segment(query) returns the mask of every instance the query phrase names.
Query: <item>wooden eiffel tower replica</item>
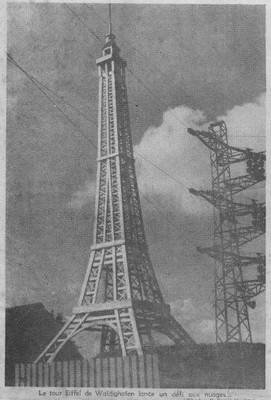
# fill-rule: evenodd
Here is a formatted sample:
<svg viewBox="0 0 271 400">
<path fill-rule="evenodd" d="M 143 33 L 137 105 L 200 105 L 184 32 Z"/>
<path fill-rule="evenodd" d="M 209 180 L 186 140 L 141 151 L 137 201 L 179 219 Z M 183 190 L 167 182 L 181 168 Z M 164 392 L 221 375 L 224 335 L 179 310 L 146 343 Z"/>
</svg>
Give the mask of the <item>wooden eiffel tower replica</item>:
<svg viewBox="0 0 271 400">
<path fill-rule="evenodd" d="M 115 42 L 115 36 L 111 31 L 111 22 L 110 31 L 106 38 L 106 43 L 102 50 L 102 57 L 97 60 L 99 75 L 98 147 L 96 208 L 95 215 L 94 237 L 89 261 L 78 304 L 73 310 L 73 315 L 35 361 L 52 362 L 66 342 L 82 331 L 101 331 L 100 354 L 121 354 L 125 356 L 130 353 L 140 354 L 155 347 L 154 331 L 160 332 L 177 344 L 190 345 L 194 342 L 182 327 L 170 314 L 170 307 L 164 301 L 149 257 L 144 230 L 134 162 L 125 77 L 126 62 L 119 55 L 120 51 Z"/>
</svg>

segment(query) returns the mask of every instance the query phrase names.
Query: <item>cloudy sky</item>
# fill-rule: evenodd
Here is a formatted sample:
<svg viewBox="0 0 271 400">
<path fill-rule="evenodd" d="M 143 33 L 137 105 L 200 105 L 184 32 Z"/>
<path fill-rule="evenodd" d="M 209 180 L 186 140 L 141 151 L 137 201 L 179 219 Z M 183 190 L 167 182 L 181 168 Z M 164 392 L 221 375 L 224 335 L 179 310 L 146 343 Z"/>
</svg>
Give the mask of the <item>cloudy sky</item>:
<svg viewBox="0 0 271 400">
<path fill-rule="evenodd" d="M 204 128 L 213 120 L 223 118 L 227 123 L 230 144 L 263 151 L 265 143 L 265 8 L 257 5 L 139 5 L 118 4 L 113 6 L 113 27 L 122 56 L 128 61 L 127 81 L 138 181 L 149 250 L 161 289 L 174 314 L 194 339 L 200 342 L 214 342 L 214 312 L 213 261 L 197 252 L 195 247 L 212 245 L 212 207 L 188 193 L 187 188 L 210 189 L 209 151 L 195 138 L 188 135 L 186 125 L 195 128 Z M 6 291 L 7 307 L 40 301 L 49 309 L 69 315 L 78 298 L 85 272 L 92 241 L 96 163 L 97 124 L 98 77 L 95 61 L 100 55 L 107 28 L 107 6 L 94 4 L 10 4 L 8 8 L 8 52 L 23 70 L 38 80 L 40 89 L 15 65 L 8 61 L 7 89 L 7 287 Z M 258 307 L 250 313 L 255 341 L 264 341 L 264 296 L 257 298 Z M 264 199 L 263 183 L 248 191 L 242 192 L 236 201 L 249 203 L 251 198 Z M 251 254 L 264 248 L 264 237 L 242 249 L 243 254 Z"/>
</svg>

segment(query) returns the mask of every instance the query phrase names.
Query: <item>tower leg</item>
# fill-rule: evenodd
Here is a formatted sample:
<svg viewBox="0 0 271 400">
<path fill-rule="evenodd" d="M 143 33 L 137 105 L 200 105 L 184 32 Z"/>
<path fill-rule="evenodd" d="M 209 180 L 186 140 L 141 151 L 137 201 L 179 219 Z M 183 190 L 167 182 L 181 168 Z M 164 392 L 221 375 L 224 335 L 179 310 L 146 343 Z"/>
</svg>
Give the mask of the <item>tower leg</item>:
<svg viewBox="0 0 271 400">
<path fill-rule="evenodd" d="M 129 353 L 133 352 L 142 355 L 142 348 L 140 339 L 137 328 L 135 317 L 132 308 L 122 308 L 124 309 L 116 310 L 112 309 L 108 314 L 96 315 L 93 313 L 86 313 L 74 314 L 64 326 L 58 334 L 49 344 L 35 361 L 36 363 L 42 360 L 48 362 L 52 362 L 65 344 L 79 333 L 85 330 L 97 330 L 101 331 L 101 352 L 105 354 L 111 352 L 121 351 L 122 355 L 125 356 Z"/>
</svg>

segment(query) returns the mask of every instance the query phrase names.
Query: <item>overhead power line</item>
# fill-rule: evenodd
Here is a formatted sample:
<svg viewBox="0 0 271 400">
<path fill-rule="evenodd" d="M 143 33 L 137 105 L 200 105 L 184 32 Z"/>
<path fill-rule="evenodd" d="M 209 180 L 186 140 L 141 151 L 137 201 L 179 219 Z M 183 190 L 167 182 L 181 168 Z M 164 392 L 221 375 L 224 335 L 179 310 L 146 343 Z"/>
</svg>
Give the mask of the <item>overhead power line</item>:
<svg viewBox="0 0 271 400">
<path fill-rule="evenodd" d="M 91 119 L 77 108 L 66 100 L 65 98 L 60 96 L 55 92 L 51 89 L 49 88 L 36 78 L 32 76 L 29 74 L 37 83 L 47 90 L 55 96 L 61 101 L 75 110 L 75 111 L 86 119 L 97 127 L 97 123 L 93 116 L 92 119 Z M 92 116 L 91 113 L 90 116 Z"/>
<path fill-rule="evenodd" d="M 182 238 L 185 238 L 187 242 L 191 244 L 192 243 L 195 248 L 198 246 L 193 240 L 185 235 L 183 231 L 181 231 L 179 227 L 172 221 L 161 211 L 157 205 L 155 205 L 153 201 L 148 197 L 141 191 L 139 191 L 141 196 L 160 214 L 164 219 L 170 227 L 174 227 L 176 231 L 178 231 L 182 236 Z M 165 208 L 164 209 L 166 212 Z"/>
<path fill-rule="evenodd" d="M 143 87 L 151 93 L 157 103 L 158 103 L 164 107 L 165 107 L 165 105 L 157 99 L 157 97 L 148 87 L 141 79 L 137 77 L 131 69 L 127 67 L 127 69 L 135 78 Z M 177 116 L 171 109 L 168 109 L 168 110 L 181 124 L 187 128 L 188 128 L 188 125 L 184 122 L 178 117 Z"/>
<path fill-rule="evenodd" d="M 97 40 L 98 40 L 102 43 L 103 43 L 102 39 L 97 36 L 95 32 L 78 16 L 66 3 L 63 3 L 64 6 L 69 9 L 72 14 L 86 27 L 91 34 L 95 36 Z"/>
<path fill-rule="evenodd" d="M 140 153 L 136 151 L 134 152 L 140 156 L 140 157 L 151 165 L 155 168 L 157 169 L 165 175 L 167 176 L 175 182 L 184 187 L 187 189 L 189 188 L 183 183 L 172 176 L 167 172 L 155 164 L 145 157 Z"/>
<path fill-rule="evenodd" d="M 7 53 L 9 61 L 13 63 L 21 72 L 25 74 L 30 81 L 37 87 L 50 102 L 53 106 L 59 110 L 69 122 L 73 125 L 76 130 L 80 132 L 86 140 L 88 140 L 95 149 L 97 149 L 97 147 L 86 135 L 82 130 L 78 128 L 78 127 L 66 114 L 50 97 L 47 94 L 37 83 L 23 68 L 19 65 L 9 53 Z M 78 135 L 72 134 L 76 137 L 78 137 Z"/>
</svg>

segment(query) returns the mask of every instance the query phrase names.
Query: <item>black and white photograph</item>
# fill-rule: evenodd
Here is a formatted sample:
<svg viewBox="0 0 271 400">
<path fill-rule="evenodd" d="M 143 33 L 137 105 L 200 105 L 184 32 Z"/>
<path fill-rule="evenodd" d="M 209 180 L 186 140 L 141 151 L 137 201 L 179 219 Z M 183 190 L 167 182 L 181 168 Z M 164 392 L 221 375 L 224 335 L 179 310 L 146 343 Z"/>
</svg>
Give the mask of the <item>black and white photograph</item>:
<svg viewBox="0 0 271 400">
<path fill-rule="evenodd" d="M 165 397 L 185 400 L 206 399 L 254 400 L 271 398 L 268 384 L 267 319 L 268 259 L 266 249 L 266 202 L 268 187 L 266 132 L 267 108 L 267 6 L 264 2 L 244 3 L 123 3 L 11 1 L 6 4 L 5 94 L 6 98 L 5 172 L 2 186 L 5 191 L 5 232 L 5 274 L 3 280 L 3 321 L 4 386 L 3 399 L 109 399 L 116 397 L 133 400 Z"/>
</svg>

